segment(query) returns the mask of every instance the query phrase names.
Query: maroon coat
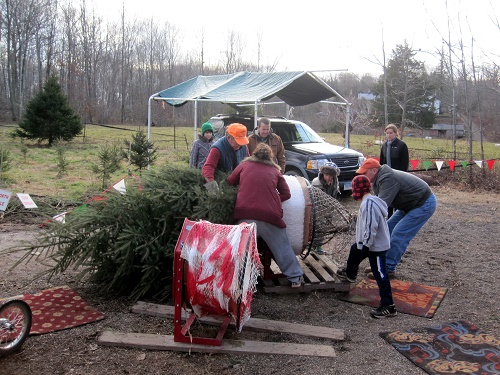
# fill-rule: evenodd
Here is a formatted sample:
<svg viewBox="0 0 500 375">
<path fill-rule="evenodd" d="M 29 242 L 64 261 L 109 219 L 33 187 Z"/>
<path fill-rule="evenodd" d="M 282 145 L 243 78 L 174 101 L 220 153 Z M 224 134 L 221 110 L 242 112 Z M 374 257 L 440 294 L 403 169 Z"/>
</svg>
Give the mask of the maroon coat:
<svg viewBox="0 0 500 375">
<path fill-rule="evenodd" d="M 291 195 L 288 185 L 278 169 L 271 165 L 258 162 L 246 161 L 238 165 L 227 179 L 228 184 L 233 185 L 239 185 L 237 197 L 234 210 L 234 220 L 250 219 L 264 221 L 282 228 L 287 227 L 282 218 L 283 216 L 282 202 L 290 199 Z"/>
</svg>

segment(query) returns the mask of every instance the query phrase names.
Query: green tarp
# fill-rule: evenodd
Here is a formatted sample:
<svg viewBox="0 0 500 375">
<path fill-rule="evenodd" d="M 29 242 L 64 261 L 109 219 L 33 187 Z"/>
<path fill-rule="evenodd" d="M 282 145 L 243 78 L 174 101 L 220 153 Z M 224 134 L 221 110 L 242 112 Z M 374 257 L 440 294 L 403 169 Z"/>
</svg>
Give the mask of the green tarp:
<svg viewBox="0 0 500 375">
<path fill-rule="evenodd" d="M 345 99 L 321 79 L 311 72 L 272 72 L 268 73 L 248 72 L 240 72 L 235 74 L 208 76 L 198 76 L 189 80 L 153 95 L 153 99 L 161 98 L 173 106 L 181 106 L 189 101 L 200 100 L 216 101 L 228 104 L 235 104 L 263 102 L 275 96 L 290 106 L 300 106 L 309 104 L 335 97 L 345 102 Z"/>
</svg>

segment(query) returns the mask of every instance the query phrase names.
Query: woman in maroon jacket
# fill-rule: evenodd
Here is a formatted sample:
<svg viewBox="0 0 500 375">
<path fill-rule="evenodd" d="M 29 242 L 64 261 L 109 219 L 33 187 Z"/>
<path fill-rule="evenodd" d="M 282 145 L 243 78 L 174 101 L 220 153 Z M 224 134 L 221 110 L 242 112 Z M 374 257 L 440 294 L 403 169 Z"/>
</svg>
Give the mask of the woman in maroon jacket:
<svg viewBox="0 0 500 375">
<path fill-rule="evenodd" d="M 259 143 L 251 156 L 246 158 L 243 162 L 239 164 L 227 179 L 229 185 L 239 185 L 234 211 L 234 218 L 237 223 L 246 222 L 254 222 L 257 226 L 257 234 L 265 241 L 272 253 L 277 264 L 281 271 L 291 283 L 292 287 L 301 287 L 303 280 L 303 272 L 288 239 L 286 231 L 286 225 L 283 220 L 282 202 L 288 200 L 291 196 L 289 188 L 280 171 L 280 167 L 273 161 L 273 154 L 271 148 L 266 143 Z"/>
</svg>

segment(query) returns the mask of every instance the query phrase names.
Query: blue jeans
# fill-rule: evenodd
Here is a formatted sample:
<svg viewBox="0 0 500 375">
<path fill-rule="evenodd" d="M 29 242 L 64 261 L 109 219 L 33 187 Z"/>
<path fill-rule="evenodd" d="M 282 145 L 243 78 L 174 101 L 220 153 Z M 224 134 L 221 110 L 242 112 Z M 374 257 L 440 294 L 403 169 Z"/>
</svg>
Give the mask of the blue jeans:
<svg viewBox="0 0 500 375">
<path fill-rule="evenodd" d="M 436 210 L 437 204 L 436 197 L 432 193 L 423 206 L 413 209 L 406 213 L 398 209 L 390 218 L 388 222 L 389 231 L 391 235 L 390 240 L 390 245 L 391 245 L 386 257 L 387 271 L 390 272 L 394 272 L 409 244 L 424 224 L 426 223 Z"/>
<path fill-rule="evenodd" d="M 238 224 L 242 222 L 251 223 L 256 223 L 257 227 L 257 235 L 265 241 L 272 253 L 275 261 L 281 271 L 291 283 L 300 281 L 300 279 L 304 274 L 287 236 L 286 228 L 281 228 L 269 223 L 257 220 L 248 219 L 246 220 L 239 220 Z"/>
</svg>

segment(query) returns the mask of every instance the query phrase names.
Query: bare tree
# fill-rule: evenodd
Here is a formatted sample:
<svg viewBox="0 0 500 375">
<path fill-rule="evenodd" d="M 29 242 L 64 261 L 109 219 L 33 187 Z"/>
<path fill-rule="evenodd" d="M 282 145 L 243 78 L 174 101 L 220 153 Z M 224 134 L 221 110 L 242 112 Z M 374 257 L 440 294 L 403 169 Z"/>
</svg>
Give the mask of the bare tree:
<svg viewBox="0 0 500 375">
<path fill-rule="evenodd" d="M 236 72 L 240 70 L 242 66 L 242 53 L 244 49 L 245 45 L 240 34 L 233 30 L 228 32 L 226 50 L 224 51 L 225 71 L 227 74 Z"/>
<path fill-rule="evenodd" d="M 261 61 L 262 47 L 262 43 L 263 33 L 264 32 L 261 31 L 257 32 L 257 71 L 260 71 L 261 67 Z"/>
<path fill-rule="evenodd" d="M 12 117 L 15 122 L 22 116 L 25 98 L 27 71 L 29 68 L 30 59 L 37 35 L 46 22 L 46 15 L 45 11 L 50 8 L 50 0 L 31 0 L 27 1 L 19 0 L 5 0 L 2 9 L 2 16 L 6 48 L 6 69 L 8 92 Z"/>
</svg>

